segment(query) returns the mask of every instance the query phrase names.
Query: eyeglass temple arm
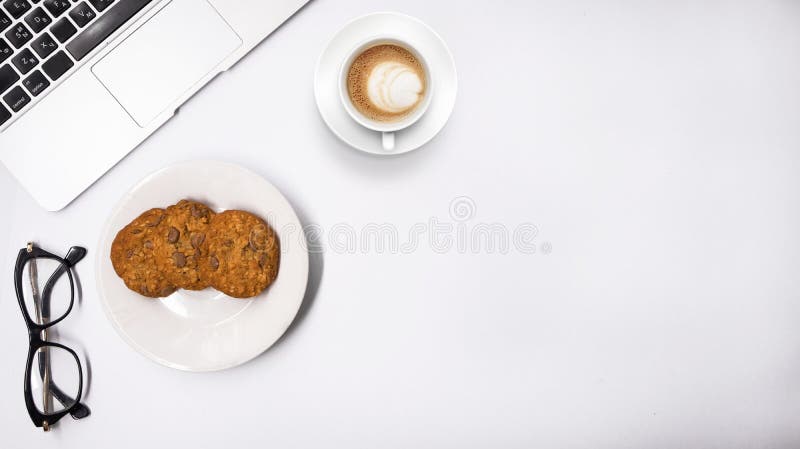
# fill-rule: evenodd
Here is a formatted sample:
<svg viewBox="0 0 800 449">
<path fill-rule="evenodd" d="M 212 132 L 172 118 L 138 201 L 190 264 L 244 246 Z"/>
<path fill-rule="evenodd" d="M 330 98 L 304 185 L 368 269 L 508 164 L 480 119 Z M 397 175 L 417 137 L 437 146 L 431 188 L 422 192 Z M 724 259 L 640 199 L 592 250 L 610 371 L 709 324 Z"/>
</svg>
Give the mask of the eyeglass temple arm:
<svg viewBox="0 0 800 449">
<path fill-rule="evenodd" d="M 85 248 L 73 246 L 68 252 L 64 259 L 67 265 L 61 264 L 52 274 L 48 279 L 42 292 L 42 316 L 49 319 L 51 293 L 57 281 L 65 272 L 84 258 L 87 252 Z M 66 408 L 75 400 L 63 392 L 51 378 L 50 383 L 51 394 Z M 90 414 L 88 407 L 79 403 L 71 413 L 72 417 L 76 419 L 84 418 Z M 46 358 L 43 353 L 39 353 L 37 357 L 40 375 L 44 378 L 46 367 Z"/>
</svg>

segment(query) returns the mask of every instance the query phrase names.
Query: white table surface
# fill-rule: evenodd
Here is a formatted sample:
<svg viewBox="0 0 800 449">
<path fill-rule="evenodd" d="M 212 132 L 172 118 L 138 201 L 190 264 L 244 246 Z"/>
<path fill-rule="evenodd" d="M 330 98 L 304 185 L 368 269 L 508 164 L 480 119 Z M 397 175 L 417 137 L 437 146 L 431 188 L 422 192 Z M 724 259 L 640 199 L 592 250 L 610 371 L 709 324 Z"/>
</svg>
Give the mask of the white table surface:
<svg viewBox="0 0 800 449">
<path fill-rule="evenodd" d="M 235 67 L 190 101 L 173 119 L 63 212 L 45 213 L 0 167 L 0 272 L 5 280 L 0 285 L 0 448 L 126 448 L 175 447 L 364 448 L 452 447 L 635 448 L 787 448 L 800 446 L 800 44 L 799 2 L 539 2 L 315 1 Z M 248 166 L 276 184 L 297 207 L 303 221 L 326 231 L 312 265 L 312 286 L 299 319 L 275 347 L 248 364 L 223 372 L 193 375 L 157 365 L 132 350 L 116 334 L 102 312 L 95 288 L 94 267 L 100 229 L 115 201 L 143 176 L 170 163 L 195 158 L 216 158 Z M 312 88 L 314 63 L 329 38 L 350 18 L 377 10 L 396 10 L 417 16 L 439 31 L 453 51 L 460 72 L 460 94 L 448 127 L 424 149 L 398 158 L 377 158 L 353 151 L 333 137 L 316 111 Z M 29 238 L 61 254 L 72 244 L 86 245 L 91 253 L 78 267 L 85 298 L 58 329 L 64 341 L 78 342 L 91 363 L 91 385 L 84 398 L 93 415 L 80 423 L 66 417 L 49 435 L 32 427 L 21 396 L 27 338 L 10 283 L 15 253 Z M 526 222 L 537 226 L 536 254 L 434 250 L 427 242 L 401 255 L 363 246 L 346 252 L 328 238 L 331 229 L 362 229 L 370 223 L 394 225 L 404 239 L 415 223 L 448 222 L 451 200 L 467 195 L 476 207 L 466 226 L 497 222 L 511 231 Z"/>
</svg>

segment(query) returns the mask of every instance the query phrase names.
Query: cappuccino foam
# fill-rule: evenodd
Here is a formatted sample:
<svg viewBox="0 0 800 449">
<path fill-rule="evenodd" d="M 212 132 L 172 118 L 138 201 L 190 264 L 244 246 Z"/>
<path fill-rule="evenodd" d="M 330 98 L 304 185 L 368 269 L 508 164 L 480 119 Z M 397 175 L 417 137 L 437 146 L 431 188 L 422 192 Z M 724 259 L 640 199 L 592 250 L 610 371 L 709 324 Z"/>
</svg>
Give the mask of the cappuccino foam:
<svg viewBox="0 0 800 449">
<path fill-rule="evenodd" d="M 413 112 L 426 96 L 426 77 L 422 63 L 408 50 L 396 44 L 381 44 L 368 48 L 356 57 L 348 71 L 347 82 L 349 97 L 356 109 L 369 119 L 382 122 L 398 121 Z"/>
</svg>

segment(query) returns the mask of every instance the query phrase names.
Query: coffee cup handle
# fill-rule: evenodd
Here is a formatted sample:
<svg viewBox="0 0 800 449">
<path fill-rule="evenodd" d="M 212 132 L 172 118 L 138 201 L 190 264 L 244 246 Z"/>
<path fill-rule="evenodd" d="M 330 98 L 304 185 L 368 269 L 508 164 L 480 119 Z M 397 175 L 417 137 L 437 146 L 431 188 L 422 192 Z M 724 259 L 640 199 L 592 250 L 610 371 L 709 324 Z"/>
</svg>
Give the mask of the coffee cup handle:
<svg viewBox="0 0 800 449">
<path fill-rule="evenodd" d="M 393 151 L 395 147 L 395 132 L 382 132 L 382 146 L 385 151 Z"/>
</svg>

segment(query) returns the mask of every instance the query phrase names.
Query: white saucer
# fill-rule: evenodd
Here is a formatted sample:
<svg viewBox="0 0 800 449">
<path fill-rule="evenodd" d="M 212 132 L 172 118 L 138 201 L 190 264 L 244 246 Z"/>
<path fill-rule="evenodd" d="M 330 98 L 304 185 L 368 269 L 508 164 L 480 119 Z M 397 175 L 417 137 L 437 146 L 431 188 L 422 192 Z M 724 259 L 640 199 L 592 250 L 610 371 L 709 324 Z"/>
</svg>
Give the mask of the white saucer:
<svg viewBox="0 0 800 449">
<path fill-rule="evenodd" d="M 209 371 L 225 369 L 241 364 L 259 355 L 280 338 L 292 322 L 302 303 L 308 278 L 309 262 L 307 247 L 301 223 L 290 204 L 276 188 L 260 176 L 237 165 L 213 161 L 193 161 L 170 166 L 148 176 L 129 191 L 110 215 L 100 239 L 96 262 L 96 277 L 99 296 L 107 317 L 120 336 L 132 347 L 152 360 L 173 368 L 190 371 Z M 238 209 L 249 211 L 265 219 L 279 236 L 281 255 L 278 277 L 261 295 L 250 299 L 233 299 L 211 288 L 201 291 L 179 290 L 165 299 L 148 299 L 128 289 L 114 271 L 110 259 L 110 247 L 118 231 L 142 212 L 154 207 L 165 207 L 184 198 L 202 201 L 215 210 Z"/>
<path fill-rule="evenodd" d="M 420 147 L 432 139 L 445 125 L 455 105 L 457 89 L 457 74 L 454 60 L 444 41 L 434 30 L 416 18 L 398 13 L 381 12 L 362 16 L 351 21 L 333 37 L 321 55 L 317 64 L 314 83 L 317 106 L 323 119 L 334 134 L 346 143 L 359 150 L 378 155 L 394 155 L 408 152 Z M 429 109 L 419 121 L 410 127 L 396 133 L 396 145 L 393 151 L 388 152 L 383 149 L 380 133 L 366 129 L 354 121 L 342 106 L 338 89 L 338 78 L 341 65 L 353 47 L 367 38 L 389 33 L 408 42 L 424 55 L 430 67 L 434 80 L 434 94 Z"/>
</svg>

